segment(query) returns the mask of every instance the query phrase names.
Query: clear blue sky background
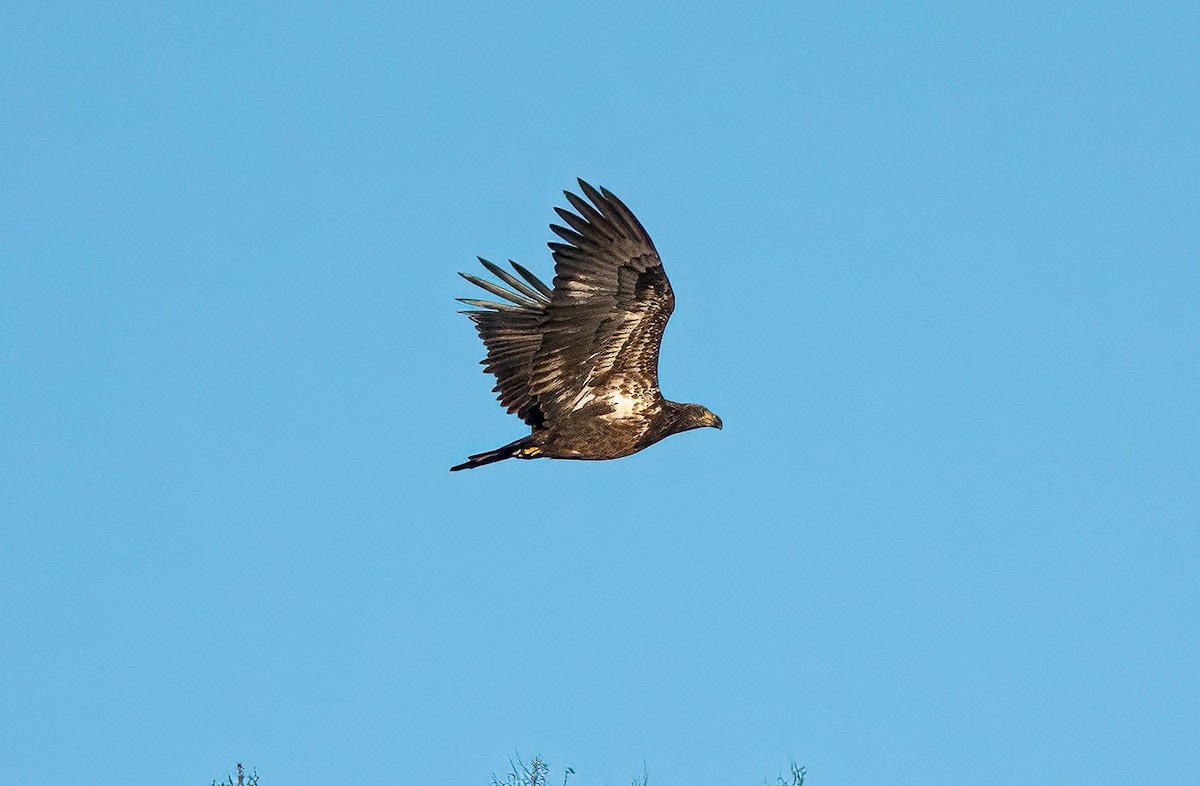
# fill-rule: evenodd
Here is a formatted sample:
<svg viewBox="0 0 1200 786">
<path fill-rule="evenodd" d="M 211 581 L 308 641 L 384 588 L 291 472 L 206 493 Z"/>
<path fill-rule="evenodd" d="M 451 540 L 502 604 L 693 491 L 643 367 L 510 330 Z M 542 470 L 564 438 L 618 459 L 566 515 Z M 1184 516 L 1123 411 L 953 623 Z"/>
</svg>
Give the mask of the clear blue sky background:
<svg viewBox="0 0 1200 786">
<path fill-rule="evenodd" d="M 264 786 L 347 783 L 484 784 L 515 749 L 576 768 L 579 786 L 623 784 L 646 763 L 656 784 L 756 784 L 797 756 L 818 784 L 1194 784 L 1200 733 L 1200 395 L 1200 11 L 1195 3 L 793 3 L 687 4 L 670 11 L 633 4 L 426 4 L 166 8 L 5 3 L 0 15 L 0 261 L 0 774 L 15 783 L 207 783 L 240 760 L 261 768 Z M 513 462 L 452 476 L 450 464 L 523 434 L 493 401 L 475 334 L 455 303 L 476 255 L 519 260 L 548 277 L 547 223 L 576 175 L 611 188 L 638 212 L 662 251 L 679 300 L 661 360 L 665 393 L 712 407 L 727 425 L 678 437 L 614 463 Z"/>
</svg>

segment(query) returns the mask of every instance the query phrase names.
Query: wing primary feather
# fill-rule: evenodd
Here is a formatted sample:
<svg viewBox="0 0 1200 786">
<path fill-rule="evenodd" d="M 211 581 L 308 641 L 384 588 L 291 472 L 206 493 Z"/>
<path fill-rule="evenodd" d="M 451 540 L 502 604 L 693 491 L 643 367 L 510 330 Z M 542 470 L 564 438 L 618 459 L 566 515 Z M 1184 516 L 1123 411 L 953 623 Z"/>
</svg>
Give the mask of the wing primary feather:
<svg viewBox="0 0 1200 786">
<path fill-rule="evenodd" d="M 638 234 L 635 228 L 627 223 L 620 211 L 599 192 L 589 184 L 579 178 L 579 184 L 584 193 L 601 212 L 621 233 L 636 237 Z"/>
<path fill-rule="evenodd" d="M 522 312 L 526 310 L 522 307 L 506 304 L 488 301 L 464 298 L 456 298 L 456 301 L 480 308 L 494 309 L 499 311 L 518 312 Z"/>
<path fill-rule="evenodd" d="M 538 303 L 510 292 L 502 287 L 472 275 L 464 273 L 459 273 L 463 278 L 494 295 L 526 308 L 535 309 L 539 308 Z"/>
<path fill-rule="evenodd" d="M 510 265 L 528 282 L 541 292 L 549 300 L 552 296 L 553 290 L 544 283 L 531 272 L 516 262 L 509 260 Z"/>
<path fill-rule="evenodd" d="M 539 292 L 529 287 L 529 286 L 498 266 L 480 257 L 479 261 L 494 275 L 517 291 L 534 301 L 543 302 L 546 300 Z"/>
<path fill-rule="evenodd" d="M 622 220 L 633 230 L 636 236 L 649 242 L 653 249 L 653 242 L 650 238 L 648 233 L 637 218 L 635 214 L 620 199 L 605 188 L 601 187 L 601 192 L 605 198 L 621 215 Z"/>
<path fill-rule="evenodd" d="M 594 203 L 598 208 L 603 200 L 603 198 L 595 188 L 581 178 L 577 178 L 577 182 L 586 197 Z"/>
<path fill-rule="evenodd" d="M 563 192 L 572 206 L 589 225 L 590 231 L 593 231 L 610 240 L 616 239 L 617 234 L 611 224 L 598 210 L 576 195 L 568 191 Z"/>
<path fill-rule="evenodd" d="M 585 220 L 565 209 L 556 207 L 554 209 L 561 219 L 571 226 L 572 229 L 582 234 L 586 231 L 589 225 Z"/>
<path fill-rule="evenodd" d="M 555 224 L 551 224 L 549 228 L 557 235 L 564 240 L 578 247 L 594 246 L 594 243 L 589 242 L 582 234 Z"/>
<path fill-rule="evenodd" d="M 556 242 L 548 242 L 547 245 L 554 254 L 567 257 L 580 256 L 580 250 L 574 246 Z"/>
</svg>

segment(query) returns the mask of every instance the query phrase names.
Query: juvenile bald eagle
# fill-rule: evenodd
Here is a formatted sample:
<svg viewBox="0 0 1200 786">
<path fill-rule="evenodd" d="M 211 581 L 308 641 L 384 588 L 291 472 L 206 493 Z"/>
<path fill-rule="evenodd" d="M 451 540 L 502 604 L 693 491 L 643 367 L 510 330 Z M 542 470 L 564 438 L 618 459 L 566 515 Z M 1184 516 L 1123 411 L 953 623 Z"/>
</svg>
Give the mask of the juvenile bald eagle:
<svg viewBox="0 0 1200 786">
<path fill-rule="evenodd" d="M 704 406 L 666 401 L 658 387 L 659 344 L 674 306 L 674 295 L 653 242 L 630 210 L 614 194 L 578 181 L 589 202 L 569 192 L 563 192 L 578 215 L 557 207 L 555 211 L 569 227 L 549 226 L 565 243 L 550 242 L 556 269 L 552 289 L 519 264 L 509 261 L 519 278 L 480 257 L 481 264 L 509 288 L 461 272 L 461 276 L 508 303 L 458 299 L 480 310 L 463 311 L 473 320 L 487 350 L 484 369 L 496 377 L 500 404 L 530 425 L 532 434 L 502 447 L 472 456 L 451 471 L 472 468 L 510 458 L 613 459 L 633 454 L 672 434 L 702 427 L 722 428 L 722 421 Z"/>
</svg>

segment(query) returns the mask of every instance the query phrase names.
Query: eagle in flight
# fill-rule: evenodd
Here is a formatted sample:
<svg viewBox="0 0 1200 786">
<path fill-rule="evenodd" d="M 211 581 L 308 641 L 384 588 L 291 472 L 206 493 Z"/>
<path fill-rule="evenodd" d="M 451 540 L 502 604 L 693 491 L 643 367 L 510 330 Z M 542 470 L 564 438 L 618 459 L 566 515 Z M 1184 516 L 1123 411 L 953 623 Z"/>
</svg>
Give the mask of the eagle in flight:
<svg viewBox="0 0 1200 786">
<path fill-rule="evenodd" d="M 589 202 L 572 193 L 563 192 L 576 213 L 556 207 L 555 211 L 568 226 L 549 226 L 565 243 L 550 242 L 556 269 L 552 289 L 519 264 L 509 260 L 517 276 L 481 258 L 481 264 L 507 287 L 461 272 L 465 279 L 507 302 L 458 299 L 476 309 L 462 312 L 472 319 L 486 347 L 485 370 L 496 377 L 499 403 L 531 426 L 531 434 L 502 447 L 471 456 L 451 471 L 477 467 L 510 458 L 613 459 L 633 454 L 673 434 L 701 427 L 722 428 L 722 420 L 702 405 L 667 401 L 659 390 L 658 365 L 661 340 L 674 306 L 674 295 L 653 242 L 632 212 L 614 194 L 578 181 Z"/>
</svg>

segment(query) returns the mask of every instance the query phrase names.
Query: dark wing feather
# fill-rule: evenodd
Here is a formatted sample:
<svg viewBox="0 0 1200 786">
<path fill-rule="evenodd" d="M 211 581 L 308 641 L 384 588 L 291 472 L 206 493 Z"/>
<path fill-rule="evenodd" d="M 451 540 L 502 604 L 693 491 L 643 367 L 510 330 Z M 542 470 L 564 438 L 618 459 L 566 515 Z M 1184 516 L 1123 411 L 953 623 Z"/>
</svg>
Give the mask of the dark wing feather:
<svg viewBox="0 0 1200 786">
<path fill-rule="evenodd" d="M 549 243 L 555 260 L 554 288 L 542 327 L 544 338 L 534 360 L 528 389 L 548 421 L 564 415 L 590 395 L 595 399 L 619 385 L 624 395 L 643 397 L 648 405 L 659 398 L 657 371 L 660 343 L 674 304 L 674 296 L 657 252 L 648 234 L 630 210 L 607 190 L 598 191 L 580 179 L 579 184 L 590 203 L 566 191 L 566 197 L 578 215 L 558 211 L 570 228 L 555 226 L 550 228 L 567 243 Z"/>
<path fill-rule="evenodd" d="M 541 426 L 544 419 L 530 391 L 530 381 L 534 358 L 542 342 L 542 332 L 549 303 L 549 288 L 524 268 L 512 262 L 514 270 L 533 287 L 526 286 L 501 269 L 481 258 L 480 263 L 516 292 L 468 274 L 459 274 L 469 281 L 515 305 L 470 299 L 459 300 L 481 310 L 464 311 L 474 322 L 487 350 L 487 357 L 482 361 L 486 371 L 496 376 L 497 384 L 494 389 L 502 406 L 510 413 L 515 413 L 531 426 Z"/>
</svg>

